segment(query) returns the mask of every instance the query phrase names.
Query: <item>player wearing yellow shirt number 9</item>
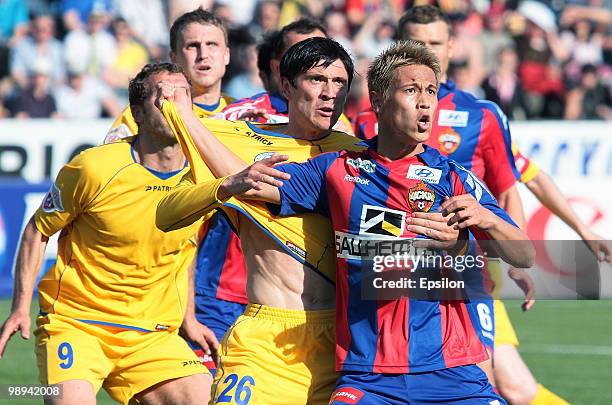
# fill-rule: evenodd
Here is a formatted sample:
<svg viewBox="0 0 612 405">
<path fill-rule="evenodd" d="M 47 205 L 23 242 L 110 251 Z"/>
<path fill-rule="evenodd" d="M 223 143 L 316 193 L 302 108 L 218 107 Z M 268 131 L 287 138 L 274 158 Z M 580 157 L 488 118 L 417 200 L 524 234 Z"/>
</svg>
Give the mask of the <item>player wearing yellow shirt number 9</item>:
<svg viewBox="0 0 612 405">
<path fill-rule="evenodd" d="M 166 234 L 155 227 L 155 210 L 160 199 L 176 186 L 187 170 L 185 158 L 177 141 L 156 104 L 158 84 L 163 81 L 188 89 L 189 84 L 180 67 L 167 63 L 146 65 L 129 86 L 130 105 L 139 129 L 139 136 L 128 141 L 101 146 L 84 151 L 63 167 L 41 206 L 25 228 L 17 261 L 12 312 L 2 329 L 0 354 L 13 333 L 20 330 L 23 337 L 29 337 L 31 296 L 49 236 L 61 231 L 56 265 L 44 276 L 39 285 L 40 314 L 36 322 L 36 352 L 41 384 L 63 384 L 63 394 L 62 403 L 92 404 L 99 389 L 103 386 L 114 400 L 127 404 L 133 398 L 146 404 L 161 400 L 176 403 L 207 403 L 211 376 L 177 332 L 184 316 L 187 291 L 187 271 L 195 252 L 193 237 L 199 223 Z"/>
</svg>

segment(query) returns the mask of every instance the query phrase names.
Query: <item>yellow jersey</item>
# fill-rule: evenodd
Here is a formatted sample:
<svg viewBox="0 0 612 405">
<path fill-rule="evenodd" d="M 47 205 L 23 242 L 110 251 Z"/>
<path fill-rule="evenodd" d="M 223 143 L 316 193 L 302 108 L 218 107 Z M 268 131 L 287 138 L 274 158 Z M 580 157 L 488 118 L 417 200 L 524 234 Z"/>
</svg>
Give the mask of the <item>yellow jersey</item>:
<svg viewBox="0 0 612 405">
<path fill-rule="evenodd" d="M 317 214 L 307 214 L 283 218 L 272 216 L 264 203 L 253 201 L 242 201 L 235 198 L 231 198 L 223 203 L 223 208 L 237 229 L 238 219 L 237 213 L 241 213 L 260 227 L 270 236 L 290 255 L 333 282 L 335 271 L 334 241 L 329 219 Z M 285 124 L 267 124 L 259 125 L 245 121 L 230 121 L 210 119 L 201 119 L 205 126 L 229 149 L 248 164 L 264 159 L 275 153 L 288 155 L 290 161 L 301 162 L 322 153 L 346 149 L 357 150 L 365 149 L 360 140 L 350 135 L 335 131 L 321 139 L 313 141 L 297 139 L 273 130 Z M 204 162 L 178 114 L 175 104 L 167 101 L 162 107 L 162 111 L 180 143 L 191 167 L 191 175 L 186 177 L 177 188 L 160 202 L 158 216 L 158 225 L 165 229 L 174 229 L 179 226 L 184 226 L 201 217 L 210 208 L 203 208 L 200 199 L 199 183 L 207 184 L 214 177 Z"/>
<path fill-rule="evenodd" d="M 42 279 L 39 285 L 39 300 L 42 314 L 54 313 L 89 323 L 149 331 L 174 329 L 180 326 L 184 314 L 187 290 L 187 269 L 195 254 L 195 235 L 199 223 L 168 233 L 163 232 L 155 226 L 156 207 L 160 199 L 179 183 L 188 168 L 172 173 L 161 173 L 148 169 L 135 161 L 131 142 L 128 140 L 89 149 L 79 154 L 61 169 L 54 184 L 34 216 L 35 225 L 42 234 L 50 236 L 61 230 L 56 263 Z"/>
<path fill-rule="evenodd" d="M 137 135 L 138 131 L 138 127 L 134 119 L 129 104 L 123 111 L 121 115 L 114 121 L 103 142 L 104 144 L 113 142 L 123 138 Z M 212 116 L 220 113 L 227 105 L 232 103 L 235 99 L 229 96 L 222 94 L 217 103 L 212 105 L 207 105 L 195 103 L 193 104 L 195 113 L 201 118 L 211 117 Z"/>
</svg>

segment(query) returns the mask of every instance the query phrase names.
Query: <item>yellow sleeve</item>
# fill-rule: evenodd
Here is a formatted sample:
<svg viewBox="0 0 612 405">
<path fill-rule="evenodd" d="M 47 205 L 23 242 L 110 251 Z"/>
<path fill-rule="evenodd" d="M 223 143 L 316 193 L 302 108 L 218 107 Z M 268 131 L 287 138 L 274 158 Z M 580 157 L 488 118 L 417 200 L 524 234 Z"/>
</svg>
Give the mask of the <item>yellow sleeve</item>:
<svg viewBox="0 0 612 405">
<path fill-rule="evenodd" d="M 138 127 L 132 115 L 131 110 L 128 105 L 122 112 L 122 114 L 114 121 L 105 138 L 103 144 L 115 142 L 124 138 L 130 137 L 138 134 Z"/>
<path fill-rule="evenodd" d="M 179 142 L 185 155 L 189 162 L 194 183 L 198 183 L 215 179 L 215 177 L 210 170 L 201 157 L 195 144 L 192 138 L 189 134 L 185 126 L 183 121 L 179 115 L 174 103 L 166 101 L 162 106 L 162 112 Z"/>
<path fill-rule="evenodd" d="M 514 157 L 515 161 L 515 165 L 520 174 L 520 179 L 521 183 L 525 184 L 533 179 L 538 173 L 540 169 L 535 163 L 523 155 L 515 144 L 512 144 L 512 150 Z"/>
<path fill-rule="evenodd" d="M 156 213 L 156 224 L 158 228 L 166 232 L 186 227 L 200 219 L 207 220 L 223 202 L 217 198 L 218 189 L 225 179 L 225 178 L 216 179 L 199 183 L 195 183 L 190 171 L 188 172 L 177 186 L 159 202 Z"/>
<path fill-rule="evenodd" d="M 49 191 L 45 196 L 41 205 L 36 212 L 34 217 L 36 226 L 40 232 L 46 236 L 50 236 L 62 229 L 75 219 L 93 199 L 101 187 L 100 178 L 95 174 L 95 170 L 89 170 L 82 152 L 62 168 Z"/>
</svg>

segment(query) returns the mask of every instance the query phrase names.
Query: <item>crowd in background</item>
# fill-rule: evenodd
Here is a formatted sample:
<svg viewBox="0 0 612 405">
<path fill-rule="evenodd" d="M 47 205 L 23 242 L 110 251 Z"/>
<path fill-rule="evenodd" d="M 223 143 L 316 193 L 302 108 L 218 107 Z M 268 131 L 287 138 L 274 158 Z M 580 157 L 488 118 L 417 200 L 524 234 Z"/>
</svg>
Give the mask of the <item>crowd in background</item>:
<svg viewBox="0 0 612 405">
<path fill-rule="evenodd" d="M 213 10 L 228 24 L 231 59 L 224 81 L 223 92 L 236 98 L 248 97 L 264 90 L 257 72 L 257 44 L 264 34 L 305 15 L 323 22 L 330 36 L 342 44 L 355 58 L 357 73 L 345 111 L 350 118 L 369 107 L 365 74 L 369 61 L 394 41 L 397 22 L 406 8 L 429 1 L 389 0 L 226 0 L 218 1 L 170 0 L 0 0 L 0 117 L 31 118 L 83 118 L 116 117 L 127 103 L 127 83 L 149 60 L 168 60 L 168 28 L 176 16 L 200 6 Z M 612 0 L 552 0 L 544 2 L 533 0 L 443 0 L 436 4 L 451 17 L 455 39 L 450 75 L 459 88 L 496 102 L 511 119 L 612 119 Z"/>
</svg>

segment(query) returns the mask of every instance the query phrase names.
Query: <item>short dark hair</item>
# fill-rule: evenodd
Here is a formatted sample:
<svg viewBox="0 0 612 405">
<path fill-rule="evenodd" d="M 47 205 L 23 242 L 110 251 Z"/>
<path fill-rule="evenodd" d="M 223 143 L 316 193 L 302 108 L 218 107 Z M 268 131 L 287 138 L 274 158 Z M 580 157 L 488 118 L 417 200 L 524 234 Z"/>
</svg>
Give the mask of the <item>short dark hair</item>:
<svg viewBox="0 0 612 405">
<path fill-rule="evenodd" d="M 410 39 L 408 38 L 403 38 L 405 26 L 409 24 L 428 24 L 440 21 L 445 22 L 449 30 L 449 35 L 451 32 L 451 22 L 447 15 L 442 12 L 439 8 L 431 5 L 424 5 L 409 8 L 400 19 L 398 23 L 398 34 L 401 39 Z"/>
<path fill-rule="evenodd" d="M 269 78 L 272 74 L 270 63 L 273 58 L 275 51 L 275 46 L 281 42 L 281 35 L 279 30 L 275 30 L 267 33 L 263 36 L 262 41 L 258 44 L 257 48 L 258 52 L 257 59 L 257 66 L 260 72 L 262 72 L 265 77 Z"/>
<path fill-rule="evenodd" d="M 281 78 L 286 78 L 293 86 L 297 76 L 306 72 L 313 67 L 321 65 L 327 67 L 337 60 L 342 62 L 347 72 L 348 78 L 348 88 L 350 88 L 354 73 L 354 66 L 351 58 L 347 51 L 340 44 L 331 38 L 312 37 L 293 45 L 285 54 L 282 58 L 280 64 L 280 74 Z"/>
<path fill-rule="evenodd" d="M 226 46 L 228 43 L 228 38 L 227 29 L 221 19 L 215 14 L 200 7 L 199 8 L 181 15 L 175 20 L 170 29 L 170 49 L 175 52 L 178 50 L 178 45 L 179 37 L 186 26 L 192 23 L 196 23 L 204 25 L 212 25 L 220 29 L 224 35 Z"/>
<path fill-rule="evenodd" d="M 283 27 L 280 31 L 280 36 L 277 40 L 273 49 L 274 53 L 272 59 L 279 58 L 283 53 L 287 51 L 287 42 L 286 44 L 287 37 L 290 32 L 294 32 L 300 34 L 309 34 L 315 31 L 320 30 L 327 38 L 328 34 L 326 28 L 318 21 L 307 17 L 303 17 Z"/>
<path fill-rule="evenodd" d="M 148 81 L 151 76 L 161 72 L 176 73 L 181 74 L 187 79 L 188 83 L 191 83 L 181 67 L 173 63 L 167 62 L 153 62 L 155 63 L 150 63 L 144 66 L 141 70 L 129 83 L 128 91 L 130 108 L 137 106 L 142 106 L 144 102 L 152 90 L 149 85 Z"/>
</svg>

